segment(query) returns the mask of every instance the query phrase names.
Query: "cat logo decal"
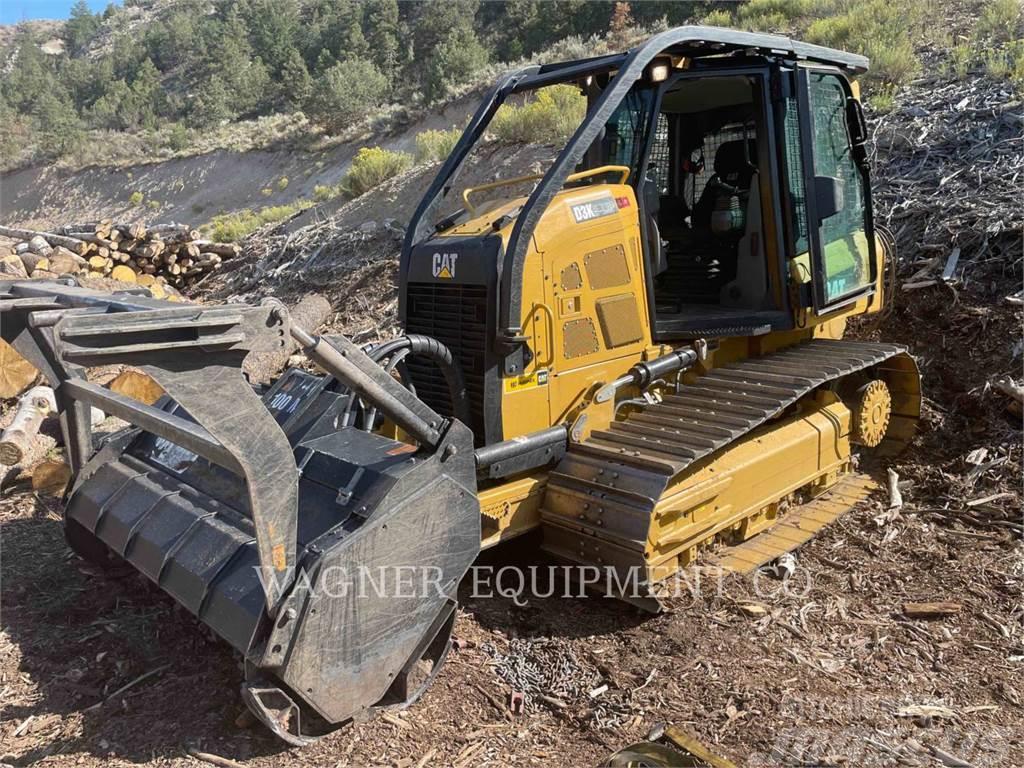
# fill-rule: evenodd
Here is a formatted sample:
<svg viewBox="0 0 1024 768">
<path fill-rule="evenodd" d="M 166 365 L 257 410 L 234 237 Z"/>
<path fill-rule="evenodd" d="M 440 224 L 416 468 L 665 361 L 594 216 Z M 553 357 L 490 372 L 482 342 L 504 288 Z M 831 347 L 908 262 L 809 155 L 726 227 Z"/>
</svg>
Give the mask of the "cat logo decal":
<svg viewBox="0 0 1024 768">
<path fill-rule="evenodd" d="M 442 279 L 454 279 L 455 275 L 455 265 L 459 255 L 455 253 L 433 253 L 433 260 L 432 273 L 434 277 Z"/>
</svg>

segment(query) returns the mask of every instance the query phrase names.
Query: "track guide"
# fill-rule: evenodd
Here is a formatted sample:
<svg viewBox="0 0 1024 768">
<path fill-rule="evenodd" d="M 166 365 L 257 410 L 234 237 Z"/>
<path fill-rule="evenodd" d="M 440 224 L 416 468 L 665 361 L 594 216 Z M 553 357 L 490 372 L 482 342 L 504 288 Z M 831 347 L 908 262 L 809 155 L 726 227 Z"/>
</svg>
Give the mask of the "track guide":
<svg viewBox="0 0 1024 768">
<path fill-rule="evenodd" d="M 710 564 L 741 574 L 747 574 L 806 543 L 824 527 L 867 498 L 878 486 L 870 477 L 861 473 L 855 473 L 841 479 L 825 494 L 804 504 L 789 512 L 781 521 L 771 528 L 742 543 L 721 549 L 710 560 Z"/>
<path fill-rule="evenodd" d="M 657 557 L 665 562 L 664 547 L 676 542 L 651 541 L 653 520 L 664 511 L 659 504 L 687 472 L 697 471 L 711 459 L 819 388 L 865 370 L 885 380 L 892 394 L 893 411 L 887 436 L 873 452 L 884 456 L 898 453 L 914 433 L 920 414 L 920 380 L 916 365 L 903 346 L 892 344 L 816 339 L 769 354 L 712 369 L 661 402 L 645 406 L 573 446 L 550 474 L 542 511 L 543 549 L 561 559 L 583 564 L 622 567 L 653 564 L 652 542 L 663 550 Z M 706 527 L 708 540 L 743 517 L 746 511 L 722 509 Z M 678 541 L 680 554 L 695 544 L 692 540 Z M 650 579 L 664 578 L 662 571 L 650 570 Z"/>
</svg>

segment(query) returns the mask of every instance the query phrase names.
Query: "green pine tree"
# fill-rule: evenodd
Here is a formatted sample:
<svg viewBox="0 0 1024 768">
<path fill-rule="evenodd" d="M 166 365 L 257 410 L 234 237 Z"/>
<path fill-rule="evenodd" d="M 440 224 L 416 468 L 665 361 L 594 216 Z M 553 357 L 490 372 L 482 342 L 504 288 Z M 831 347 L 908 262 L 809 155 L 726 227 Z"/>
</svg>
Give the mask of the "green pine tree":
<svg viewBox="0 0 1024 768">
<path fill-rule="evenodd" d="M 429 60 L 424 85 L 425 98 L 429 102 L 434 102 L 444 97 L 450 87 L 466 80 L 477 70 L 484 66 L 488 60 L 487 50 L 480 44 L 472 28 L 465 26 L 458 26 L 439 44 Z"/>
<path fill-rule="evenodd" d="M 0 78 L 0 90 L 10 105 L 23 114 L 30 113 L 40 94 L 51 91 L 58 85 L 52 68 L 39 48 L 36 40 L 29 33 L 23 33 L 20 37 L 10 71 Z"/>
<path fill-rule="evenodd" d="M 399 61 L 399 8 L 397 0 L 368 0 L 365 4 L 365 28 L 370 57 L 380 71 L 393 81 L 396 75 Z"/>
<path fill-rule="evenodd" d="M 32 112 L 39 151 L 47 159 L 57 159 L 77 149 L 81 144 L 83 137 L 82 124 L 68 94 L 60 88 L 40 93 Z"/>
<path fill-rule="evenodd" d="M 197 96 L 191 107 L 191 122 L 201 127 L 212 127 L 237 116 L 237 111 L 233 105 L 233 100 L 227 84 L 220 75 L 213 75 L 205 84 L 202 90 Z"/>
<path fill-rule="evenodd" d="M 308 100 L 313 90 L 313 80 L 309 73 L 304 61 L 297 49 L 293 49 L 282 68 L 278 84 L 280 102 L 292 109 L 301 108 Z"/>
<path fill-rule="evenodd" d="M 306 111 L 330 130 L 339 130 L 365 117 L 369 110 L 385 102 L 389 89 L 388 79 L 367 59 L 348 59 L 332 66 L 317 79 Z"/>
<path fill-rule="evenodd" d="M 249 12 L 246 19 L 254 54 L 260 58 L 272 72 L 280 72 L 292 51 L 297 49 L 297 39 L 300 28 L 299 8 L 295 0 L 254 0 L 249 7 Z"/>
<path fill-rule="evenodd" d="M 101 26 L 101 17 L 92 13 L 86 0 L 77 0 L 71 9 L 69 18 L 64 27 L 64 38 L 68 52 L 72 55 L 77 55 L 84 51 Z"/>
</svg>

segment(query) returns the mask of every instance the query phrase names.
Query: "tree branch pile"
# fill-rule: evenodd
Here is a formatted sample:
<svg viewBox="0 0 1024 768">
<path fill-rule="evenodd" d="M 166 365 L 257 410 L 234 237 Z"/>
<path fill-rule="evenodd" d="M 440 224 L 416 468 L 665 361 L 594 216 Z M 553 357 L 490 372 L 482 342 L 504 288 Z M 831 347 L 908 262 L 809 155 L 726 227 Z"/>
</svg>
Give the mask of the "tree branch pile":
<svg viewBox="0 0 1024 768">
<path fill-rule="evenodd" d="M 876 220 L 890 229 L 898 245 L 900 275 L 905 289 L 924 288 L 947 282 L 1020 282 L 1024 212 L 1020 197 L 1024 174 L 1024 104 L 1008 82 L 974 74 L 963 79 L 935 73 L 901 91 L 895 110 L 871 119 L 871 153 Z"/>
<path fill-rule="evenodd" d="M 204 299 L 256 303 L 262 296 L 295 297 L 313 290 L 322 292 L 338 310 L 329 325 L 331 331 L 344 333 L 358 343 L 389 337 L 397 332 L 397 258 L 405 228 L 393 219 L 365 222 L 357 228 L 345 228 L 334 218 L 326 218 L 290 231 L 283 227 L 264 228 L 245 239 L 246 258 L 231 263 L 201 285 Z"/>
<path fill-rule="evenodd" d="M 140 223 L 116 224 L 110 220 L 66 225 L 48 232 L 0 226 L 0 235 L 16 241 L 12 249 L 0 252 L 0 276 L 54 279 L 63 275 L 97 278 L 107 277 L 149 288 L 158 299 L 167 295 L 166 285 L 178 289 L 191 286 L 205 275 L 220 268 L 223 262 L 239 255 L 241 247 L 232 243 L 218 243 L 203 239 L 198 231 L 182 224 L 160 224 L 147 227 Z"/>
</svg>

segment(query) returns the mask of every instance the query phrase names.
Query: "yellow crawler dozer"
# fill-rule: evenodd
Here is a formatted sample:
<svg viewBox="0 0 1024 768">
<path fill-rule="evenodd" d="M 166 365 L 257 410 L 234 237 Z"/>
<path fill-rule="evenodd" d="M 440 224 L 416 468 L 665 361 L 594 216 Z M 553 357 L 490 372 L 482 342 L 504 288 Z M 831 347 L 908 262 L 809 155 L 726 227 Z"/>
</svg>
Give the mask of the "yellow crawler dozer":
<svg viewBox="0 0 1024 768">
<path fill-rule="evenodd" d="M 861 57 L 776 36 L 687 26 L 664 32 L 626 53 L 520 70 L 504 76 L 486 96 L 408 224 L 400 265 L 401 338 L 361 348 L 340 336 L 316 337 L 295 326 L 282 305 L 184 307 L 133 294 L 104 298 L 68 284 L 0 282 L 1 335 L 48 376 L 56 388 L 75 478 L 67 500 L 64 529 L 74 550 L 98 562 L 127 562 L 147 575 L 238 650 L 246 659 L 245 699 L 257 716 L 283 738 L 298 744 L 374 708 L 408 705 L 428 685 L 447 652 L 459 582 L 481 549 L 538 529 L 545 552 L 600 576 L 589 585 L 656 609 L 662 583 L 711 544 L 722 567 L 747 572 L 800 545 L 870 490 L 853 452 L 892 455 L 913 436 L 920 409 L 920 380 L 914 360 L 898 345 L 843 340 L 846 319 L 883 309 L 887 253 L 873 225 L 863 117 L 855 79 L 869 64 Z M 463 189 L 460 203 L 450 203 L 460 170 L 501 104 L 546 86 L 577 85 L 588 99 L 586 117 L 546 172 Z M 290 334 L 327 375 L 290 371 L 265 392 L 252 388 L 240 372 L 246 354 L 280 345 Z M 168 393 L 156 406 L 143 405 L 88 383 L 88 366 L 127 363 L 147 371 Z M 134 425 L 93 449 L 87 412 L 92 404 Z M 430 589 L 389 589 L 387 573 L 428 570 Z M 351 589 L 353 572 L 371 571 L 375 590 Z"/>
</svg>

